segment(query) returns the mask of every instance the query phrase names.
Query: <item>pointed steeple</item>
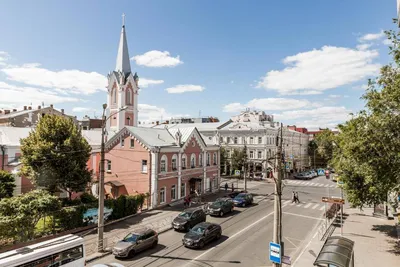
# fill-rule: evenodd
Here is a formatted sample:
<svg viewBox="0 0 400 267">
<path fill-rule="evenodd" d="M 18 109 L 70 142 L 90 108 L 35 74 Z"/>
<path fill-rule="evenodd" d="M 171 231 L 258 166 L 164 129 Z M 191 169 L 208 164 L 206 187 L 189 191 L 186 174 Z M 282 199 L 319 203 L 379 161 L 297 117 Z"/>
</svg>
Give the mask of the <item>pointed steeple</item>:
<svg viewBox="0 0 400 267">
<path fill-rule="evenodd" d="M 131 72 L 130 60 L 128 51 L 128 47 L 127 42 L 125 30 L 125 14 L 122 15 L 123 18 L 123 22 L 120 39 L 117 57 L 116 62 L 116 66 L 115 71 L 119 72 L 123 72 L 126 75 Z"/>
</svg>

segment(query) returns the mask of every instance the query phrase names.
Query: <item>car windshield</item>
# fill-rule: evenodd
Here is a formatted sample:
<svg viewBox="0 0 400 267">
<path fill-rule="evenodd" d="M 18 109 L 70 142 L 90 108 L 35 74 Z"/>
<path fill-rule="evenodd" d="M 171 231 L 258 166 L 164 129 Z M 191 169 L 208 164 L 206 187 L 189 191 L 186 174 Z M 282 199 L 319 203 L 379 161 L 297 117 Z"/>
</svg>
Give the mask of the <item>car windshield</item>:
<svg viewBox="0 0 400 267">
<path fill-rule="evenodd" d="M 133 234 L 129 234 L 121 241 L 126 242 L 136 242 L 139 236 L 140 235 Z"/>
<path fill-rule="evenodd" d="M 217 201 L 219 200 L 215 201 L 212 205 L 217 207 L 221 207 L 223 205 L 223 201 Z"/>
<path fill-rule="evenodd" d="M 189 231 L 196 234 L 201 235 L 203 234 L 206 228 L 203 226 L 196 226 L 194 227 Z"/>
<path fill-rule="evenodd" d="M 180 212 L 179 217 L 186 218 L 187 218 L 187 219 L 191 217 L 192 213 L 193 212 L 189 212 L 185 211 L 181 213 Z"/>
<path fill-rule="evenodd" d="M 237 199 L 244 199 L 246 195 L 247 194 L 239 194 L 234 198 Z"/>
</svg>

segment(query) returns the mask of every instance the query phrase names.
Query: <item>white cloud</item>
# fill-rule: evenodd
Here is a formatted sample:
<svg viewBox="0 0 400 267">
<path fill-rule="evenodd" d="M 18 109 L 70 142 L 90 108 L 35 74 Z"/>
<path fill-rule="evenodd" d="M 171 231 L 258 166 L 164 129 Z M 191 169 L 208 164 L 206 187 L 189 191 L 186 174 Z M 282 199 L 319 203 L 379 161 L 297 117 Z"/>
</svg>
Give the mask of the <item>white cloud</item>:
<svg viewBox="0 0 400 267">
<path fill-rule="evenodd" d="M 328 96 L 331 98 L 340 98 L 341 96 L 342 95 L 338 95 L 332 94 Z"/>
<path fill-rule="evenodd" d="M 365 44 L 360 44 L 356 46 L 357 49 L 362 51 L 366 50 L 372 46 L 374 44 L 370 43 L 363 43 Z"/>
<path fill-rule="evenodd" d="M 155 85 L 164 83 L 164 81 L 162 80 L 155 80 L 143 78 L 140 78 L 139 81 L 139 87 L 146 88 L 152 85 Z"/>
<path fill-rule="evenodd" d="M 2 66 L 6 65 L 5 61 L 7 61 L 9 57 L 9 54 L 8 53 L 4 51 L 0 51 L 0 66 Z"/>
<path fill-rule="evenodd" d="M 96 111 L 95 109 L 86 107 L 73 107 L 72 112 L 80 113 L 87 112 L 92 112 Z"/>
<path fill-rule="evenodd" d="M 182 115 L 183 114 L 172 114 L 168 112 L 163 108 L 158 107 L 156 106 L 145 104 L 138 104 L 138 107 L 139 121 L 144 122 L 152 122 L 164 120 L 168 120 L 174 117 L 187 117 L 190 115 L 186 114 Z"/>
<path fill-rule="evenodd" d="M 43 68 L 37 62 L 32 64 L 25 64 L 21 66 L 11 66 L 1 69 L 7 76 L 8 80 L 24 83 L 30 85 L 52 88 L 56 88 L 64 90 L 69 93 L 89 95 L 101 91 L 105 91 L 105 86 L 107 85 L 107 81 L 106 77 L 96 72 L 86 72 L 78 70 L 68 70 L 54 71 Z"/>
<path fill-rule="evenodd" d="M 156 50 L 152 50 L 147 52 L 142 55 L 138 55 L 131 58 L 131 60 L 135 60 L 137 65 L 140 65 L 148 67 L 174 67 L 178 65 L 183 64 L 183 61 L 181 61 L 179 55 L 175 57 L 171 57 L 169 52 L 168 51 L 164 51 L 164 52 Z"/>
<path fill-rule="evenodd" d="M 1 94 L 0 102 L 2 106 L 0 108 L 7 107 L 17 107 L 30 104 L 31 102 L 33 106 L 42 105 L 42 101 L 47 105 L 68 102 L 77 102 L 81 100 L 74 97 L 67 97 L 58 95 L 54 91 L 41 89 L 30 87 L 24 87 L 7 84 L 7 83 L 0 81 L 0 96 Z"/>
<path fill-rule="evenodd" d="M 392 41 L 388 39 L 385 39 L 385 41 L 384 39 L 382 43 L 385 45 L 392 45 Z"/>
<path fill-rule="evenodd" d="M 300 127 L 315 128 L 322 127 L 335 128 L 339 124 L 347 121 L 350 117 L 351 110 L 347 109 L 344 107 L 339 107 L 328 106 L 307 110 L 297 110 L 285 111 L 279 114 L 274 114 L 274 117 L 278 120 L 296 120 L 295 124 Z"/>
<path fill-rule="evenodd" d="M 325 46 L 320 49 L 316 49 L 284 58 L 283 62 L 287 67 L 282 70 L 274 70 L 270 71 L 259 81 L 258 86 L 267 89 L 277 90 L 282 95 L 297 94 L 312 91 L 322 91 L 327 90 L 364 79 L 368 76 L 378 73 L 380 65 L 371 62 L 380 54 L 375 50 L 370 50 L 362 51 L 349 48 L 329 46 Z"/>
<path fill-rule="evenodd" d="M 360 37 L 358 40 L 361 42 L 371 41 L 378 40 L 384 37 L 385 35 L 386 34 L 382 31 L 378 33 L 372 33 L 366 34 Z"/>
<path fill-rule="evenodd" d="M 177 85 L 173 87 L 168 88 L 164 89 L 169 93 L 174 94 L 178 94 L 188 92 L 199 92 L 204 91 L 205 88 L 203 86 L 197 85 L 186 84 L 184 85 Z"/>
<path fill-rule="evenodd" d="M 223 107 L 223 111 L 233 113 L 242 111 L 247 108 L 259 110 L 286 110 L 290 109 L 303 108 L 308 106 L 311 107 L 315 107 L 315 105 L 307 100 L 303 100 L 284 98 L 263 98 L 259 99 L 254 99 L 245 104 L 237 103 L 232 103 L 228 104 Z"/>
</svg>

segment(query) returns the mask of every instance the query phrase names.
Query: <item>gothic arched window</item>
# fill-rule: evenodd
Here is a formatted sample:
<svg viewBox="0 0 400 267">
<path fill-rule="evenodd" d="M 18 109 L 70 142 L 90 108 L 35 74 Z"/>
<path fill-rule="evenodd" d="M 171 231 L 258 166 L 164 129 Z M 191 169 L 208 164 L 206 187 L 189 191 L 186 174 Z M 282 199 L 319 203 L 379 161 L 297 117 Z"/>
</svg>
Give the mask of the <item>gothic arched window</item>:
<svg viewBox="0 0 400 267">
<path fill-rule="evenodd" d="M 113 103 L 116 104 L 117 102 L 117 93 L 116 95 L 117 91 L 115 88 L 114 88 L 112 92 Z"/>
<path fill-rule="evenodd" d="M 131 90 L 129 89 L 127 89 L 126 94 L 126 103 L 127 105 L 131 105 L 132 103 L 132 97 Z"/>
</svg>

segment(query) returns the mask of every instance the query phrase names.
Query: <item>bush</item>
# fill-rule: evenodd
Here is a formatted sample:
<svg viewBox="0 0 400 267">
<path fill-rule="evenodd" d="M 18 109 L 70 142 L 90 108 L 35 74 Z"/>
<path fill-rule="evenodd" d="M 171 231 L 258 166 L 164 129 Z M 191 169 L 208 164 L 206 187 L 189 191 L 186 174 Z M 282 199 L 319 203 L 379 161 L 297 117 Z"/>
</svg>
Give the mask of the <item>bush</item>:
<svg viewBox="0 0 400 267">
<path fill-rule="evenodd" d="M 80 205 L 81 206 L 65 207 L 63 208 L 55 214 L 55 219 L 57 226 L 61 228 L 62 231 L 73 229 L 87 225 L 87 222 L 84 222 L 83 218 L 83 214 L 87 211 L 87 207 Z"/>
<path fill-rule="evenodd" d="M 98 201 L 98 199 L 94 196 L 85 192 L 86 193 L 83 193 L 80 197 L 80 201 L 84 204 L 88 204 L 93 203 Z"/>
<path fill-rule="evenodd" d="M 115 199 L 109 199 L 105 200 L 105 207 L 113 209 L 112 215 L 111 215 L 110 219 L 114 220 L 122 218 L 131 215 L 135 214 L 137 212 L 138 208 L 143 202 L 145 197 L 140 195 L 134 196 L 130 196 L 122 195 Z"/>
</svg>

